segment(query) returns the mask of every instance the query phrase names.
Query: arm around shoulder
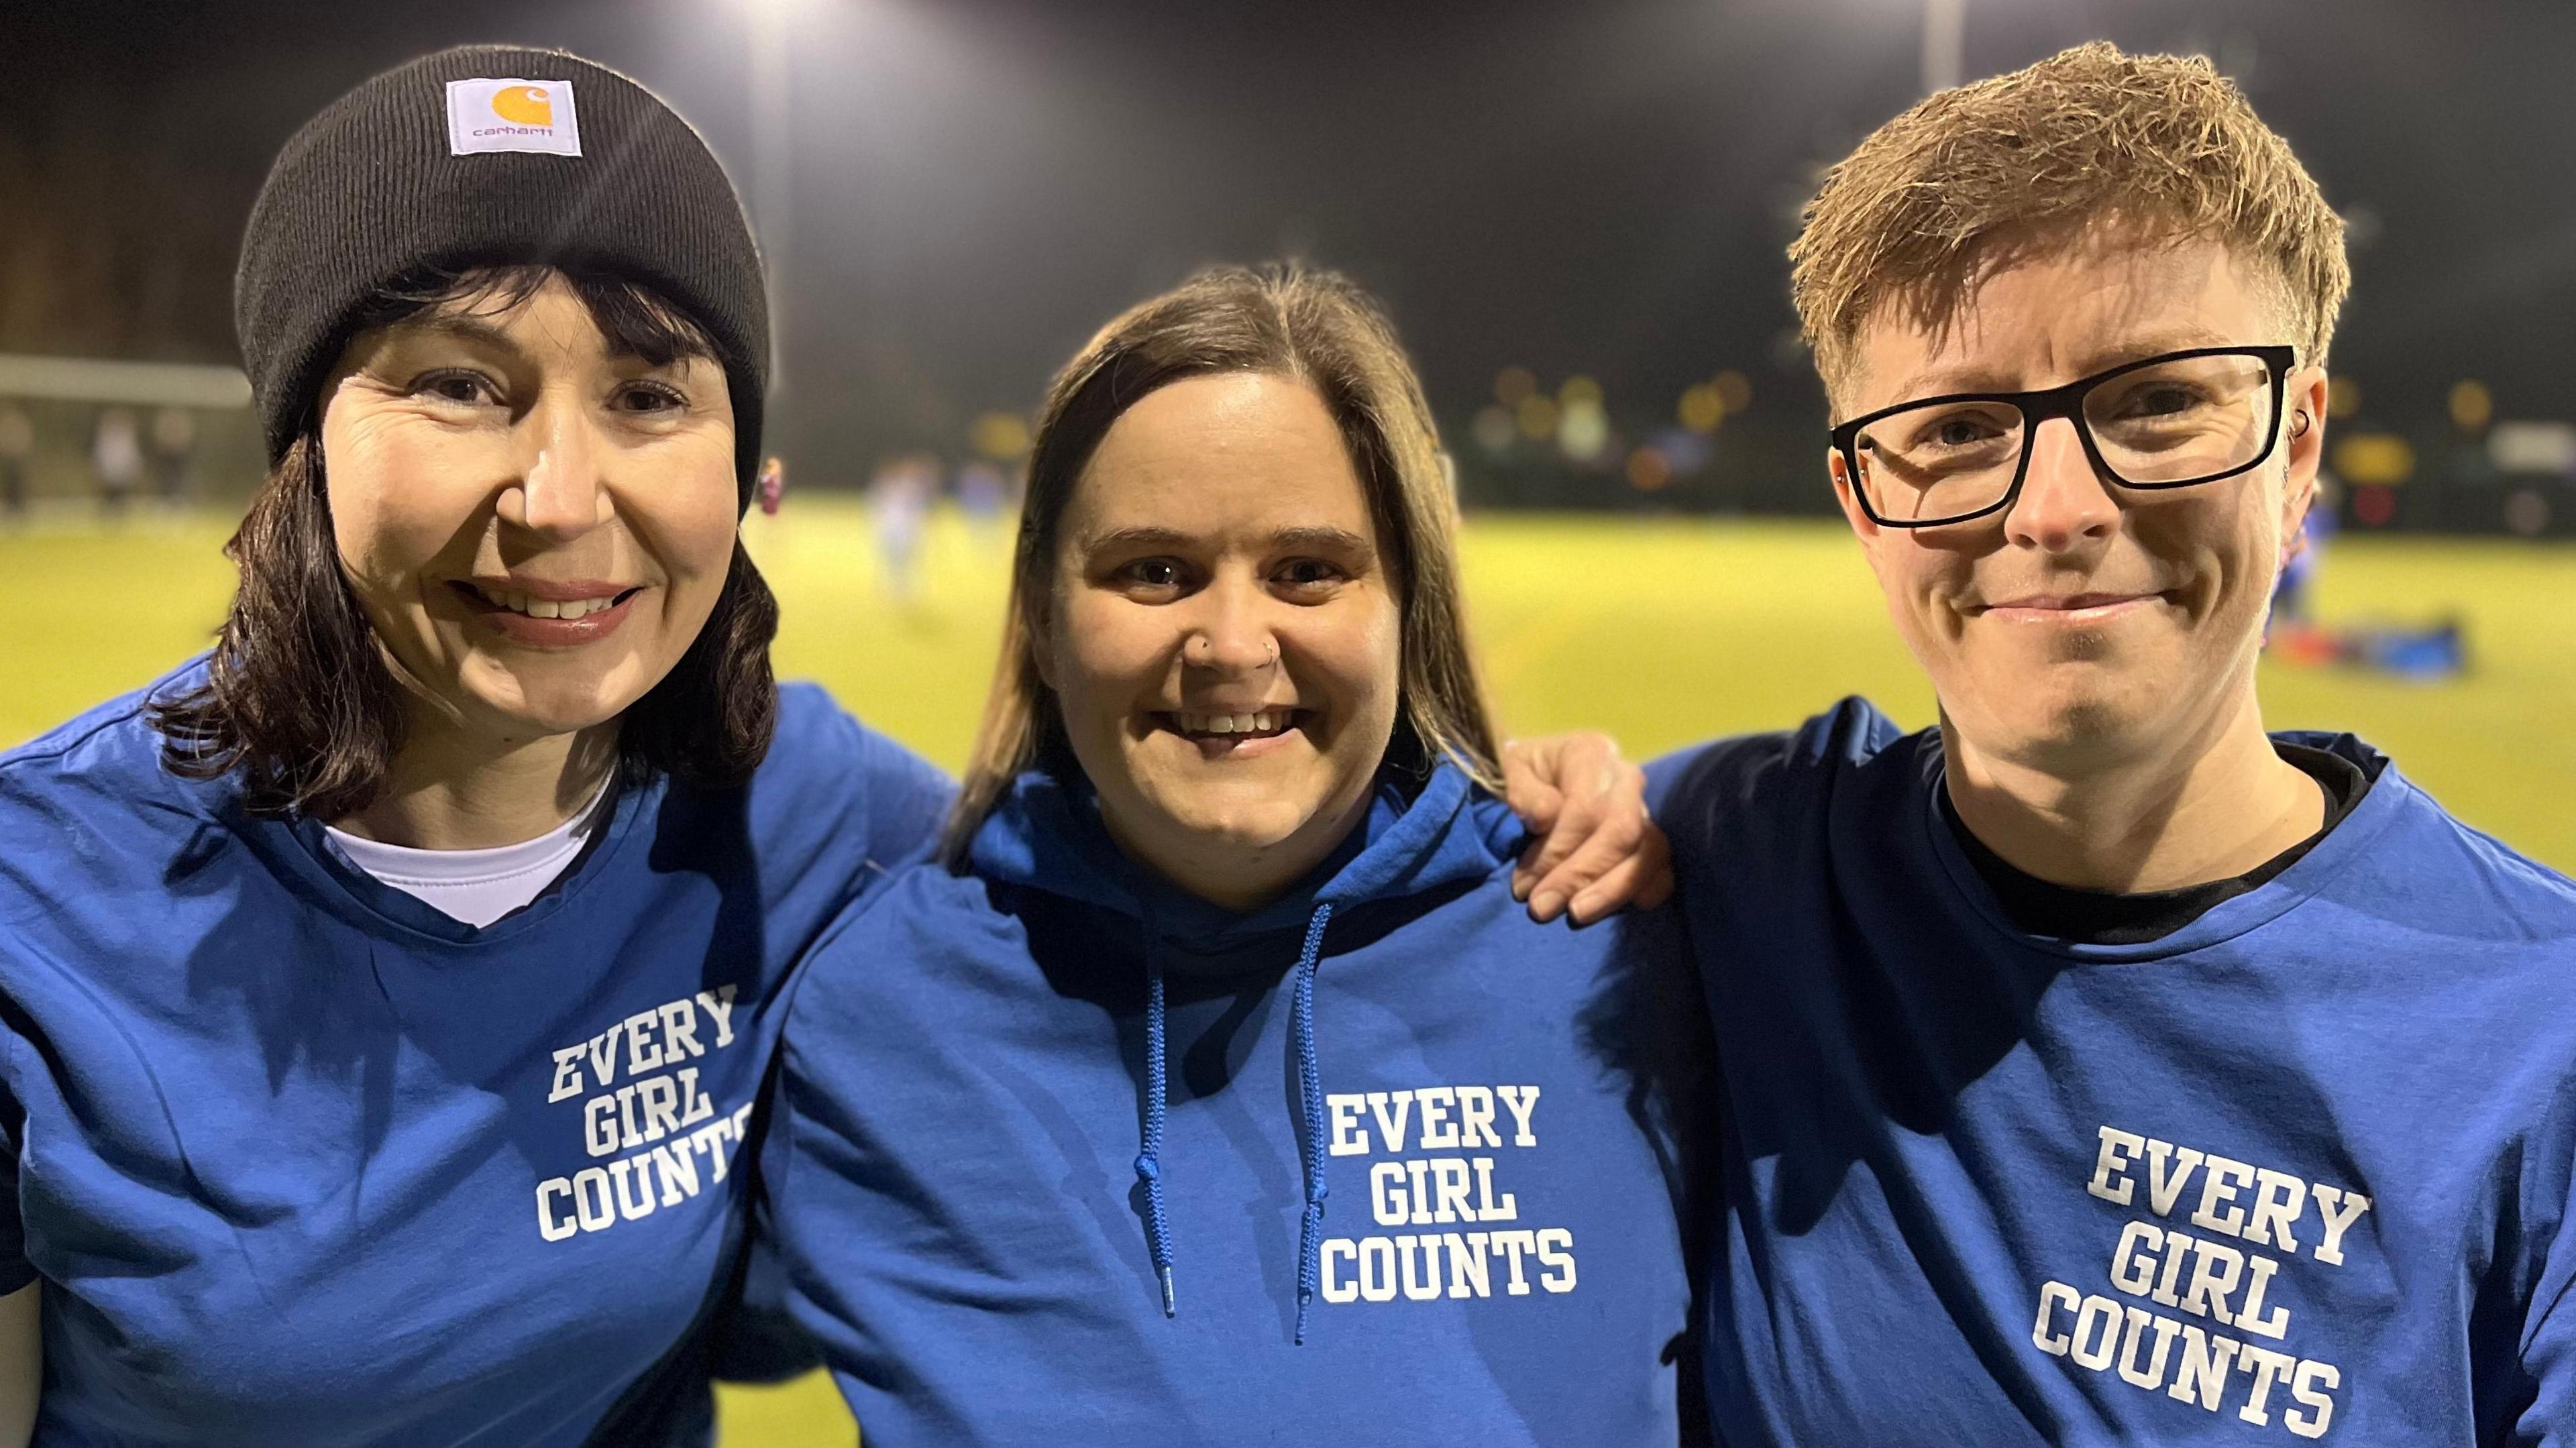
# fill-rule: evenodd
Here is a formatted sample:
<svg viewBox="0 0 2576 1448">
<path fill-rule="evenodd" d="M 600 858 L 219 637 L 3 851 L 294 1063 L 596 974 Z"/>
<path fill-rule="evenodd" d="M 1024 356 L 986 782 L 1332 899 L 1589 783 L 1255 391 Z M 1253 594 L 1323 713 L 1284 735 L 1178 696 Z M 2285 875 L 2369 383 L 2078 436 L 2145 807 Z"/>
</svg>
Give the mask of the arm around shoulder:
<svg viewBox="0 0 2576 1448">
<path fill-rule="evenodd" d="M 957 788 L 946 773 L 898 741 L 870 727 L 844 709 L 818 685 L 798 683 L 781 685 L 779 724 L 764 771 L 774 796 L 802 815 L 827 810 L 838 828 L 851 831 L 882 872 L 928 857 Z"/>
</svg>

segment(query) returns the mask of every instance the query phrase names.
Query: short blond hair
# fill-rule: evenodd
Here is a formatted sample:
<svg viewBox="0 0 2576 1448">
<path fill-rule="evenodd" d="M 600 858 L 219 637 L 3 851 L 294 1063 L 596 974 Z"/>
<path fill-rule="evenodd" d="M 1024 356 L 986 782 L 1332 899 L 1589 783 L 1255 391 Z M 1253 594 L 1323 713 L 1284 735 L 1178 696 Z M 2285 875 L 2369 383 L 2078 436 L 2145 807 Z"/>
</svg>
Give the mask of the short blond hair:
<svg viewBox="0 0 2576 1448">
<path fill-rule="evenodd" d="M 2341 222 L 2286 142 L 2261 121 L 2238 88 L 2201 57 L 2129 56 L 2107 42 L 2070 49 L 2020 71 L 1934 94 L 1878 129 L 1827 173 L 1791 249 L 1794 305 L 1829 392 L 1848 378 L 1858 336 L 1884 308 L 1934 333 L 1953 325 L 1987 276 L 2098 223 L 2133 226 L 2150 238 L 2216 240 L 2266 272 L 2306 363 L 2323 361 L 2350 281 Z"/>
</svg>

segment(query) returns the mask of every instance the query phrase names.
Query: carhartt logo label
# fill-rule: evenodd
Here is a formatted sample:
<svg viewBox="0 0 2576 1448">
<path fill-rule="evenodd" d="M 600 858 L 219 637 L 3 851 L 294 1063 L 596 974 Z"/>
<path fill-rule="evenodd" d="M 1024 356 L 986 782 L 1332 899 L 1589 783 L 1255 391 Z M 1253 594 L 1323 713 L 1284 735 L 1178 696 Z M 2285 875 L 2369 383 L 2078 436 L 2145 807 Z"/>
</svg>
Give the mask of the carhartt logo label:
<svg viewBox="0 0 2576 1448">
<path fill-rule="evenodd" d="M 514 78 L 481 78 L 450 81 L 446 88 L 447 116 L 452 155 L 494 152 L 531 152 L 575 156 L 582 154 L 571 82 Z"/>
<path fill-rule="evenodd" d="M 553 114 L 549 92 L 542 87 L 527 85 L 506 88 L 493 94 L 491 109 L 503 119 L 524 126 L 552 128 Z"/>
</svg>

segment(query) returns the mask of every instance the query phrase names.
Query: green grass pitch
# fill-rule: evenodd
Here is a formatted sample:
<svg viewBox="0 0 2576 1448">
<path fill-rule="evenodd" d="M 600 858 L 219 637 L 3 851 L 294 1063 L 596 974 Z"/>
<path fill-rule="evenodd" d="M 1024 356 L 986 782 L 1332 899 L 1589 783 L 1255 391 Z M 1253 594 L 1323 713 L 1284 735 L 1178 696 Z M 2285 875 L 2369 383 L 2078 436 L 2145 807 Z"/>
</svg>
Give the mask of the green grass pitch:
<svg viewBox="0 0 2576 1448">
<path fill-rule="evenodd" d="M 1713 735 L 1787 725 L 1847 693 L 1865 693 L 1909 725 L 1931 721 L 1932 695 L 1896 641 L 1853 542 L 1836 522 L 1684 521 L 1522 516 L 1479 516 L 1462 538 L 1484 678 L 1511 732 L 1605 728 L 1639 758 Z M 2326 620 L 2465 618 L 2473 666 L 2463 679 L 2430 684 L 2268 663 L 2262 686 L 2272 727 L 2348 728 L 2382 748 L 2462 817 L 2561 870 L 2576 863 L 2576 550 L 2505 541 L 2337 539 L 2316 588 Z M 953 769 L 963 759 L 991 668 L 1007 561 L 1008 533 L 943 516 L 927 537 L 915 599 L 889 599 L 864 512 L 850 499 L 807 497 L 746 525 L 751 548 L 782 600 L 781 677 L 819 679 L 859 715 Z M 204 644 L 226 601 L 231 570 L 217 553 L 228 519 L 137 517 L 117 531 L 51 522 L 0 536 L 0 746 L 23 740 L 97 701 L 137 685 Z M 720 1400 L 728 1445 L 853 1445 L 856 1435 L 828 1384 L 817 1377 L 776 1389 L 728 1390 Z"/>
</svg>

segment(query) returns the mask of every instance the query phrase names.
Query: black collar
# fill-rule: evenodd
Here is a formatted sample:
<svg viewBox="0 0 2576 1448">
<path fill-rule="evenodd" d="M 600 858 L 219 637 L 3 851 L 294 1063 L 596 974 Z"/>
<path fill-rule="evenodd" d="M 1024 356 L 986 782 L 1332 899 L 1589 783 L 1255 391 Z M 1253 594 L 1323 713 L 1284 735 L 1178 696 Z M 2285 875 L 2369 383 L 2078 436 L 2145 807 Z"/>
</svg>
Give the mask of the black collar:
<svg viewBox="0 0 2576 1448">
<path fill-rule="evenodd" d="M 2330 751 L 2273 741 L 2280 756 L 2317 780 L 2326 797 L 2325 818 L 2315 833 L 2248 872 L 2232 878 L 2168 891 L 2122 894 L 2077 889 L 2044 881 L 2012 866 L 1975 837 L 1959 817 L 1944 787 L 1939 789 L 1939 807 L 1965 855 L 1994 892 L 2007 917 L 2027 934 L 2080 944 L 2123 945 L 2148 943 L 2179 931 L 2222 902 L 2257 889 L 2290 868 L 2348 816 L 2371 785 L 2360 766 Z"/>
</svg>

